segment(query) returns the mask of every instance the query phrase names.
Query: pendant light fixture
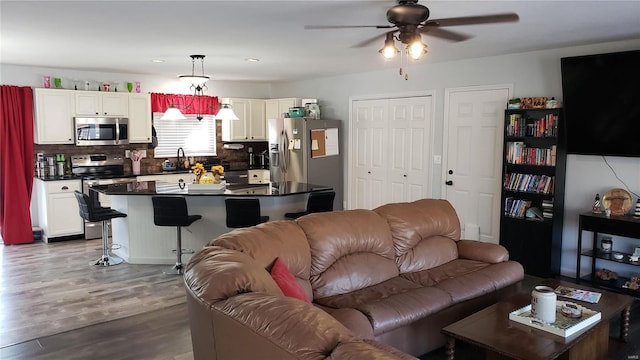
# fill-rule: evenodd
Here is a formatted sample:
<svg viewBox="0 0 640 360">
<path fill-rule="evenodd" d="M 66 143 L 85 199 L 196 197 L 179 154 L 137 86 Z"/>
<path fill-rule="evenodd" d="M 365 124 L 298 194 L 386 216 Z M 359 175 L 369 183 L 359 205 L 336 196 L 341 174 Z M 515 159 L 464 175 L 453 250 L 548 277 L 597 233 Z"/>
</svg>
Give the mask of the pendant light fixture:
<svg viewBox="0 0 640 360">
<path fill-rule="evenodd" d="M 199 107 L 194 109 L 196 113 L 196 117 L 199 121 L 203 119 L 203 113 L 208 109 L 204 108 L 201 108 L 203 102 L 199 100 L 194 104 L 196 98 L 205 96 L 204 91 L 208 89 L 205 83 L 211 78 L 209 75 L 205 75 L 204 70 L 204 61 L 205 55 L 190 55 L 192 62 L 192 70 L 191 74 L 178 75 L 178 78 L 187 83 L 191 83 L 190 88 L 194 93 L 192 98 L 188 105 L 187 105 L 182 109 L 187 109 L 198 104 Z M 162 117 L 161 120 L 184 120 L 186 118 L 180 110 L 175 104 L 171 104 Z M 199 60 L 201 64 L 201 74 L 195 74 L 195 66 L 196 60 Z M 213 106 L 204 104 L 210 108 Z"/>
<path fill-rule="evenodd" d="M 217 120 L 240 120 L 237 116 L 233 111 L 231 101 L 229 98 L 222 98 L 220 104 L 220 109 L 217 114 L 215 118 Z"/>
</svg>

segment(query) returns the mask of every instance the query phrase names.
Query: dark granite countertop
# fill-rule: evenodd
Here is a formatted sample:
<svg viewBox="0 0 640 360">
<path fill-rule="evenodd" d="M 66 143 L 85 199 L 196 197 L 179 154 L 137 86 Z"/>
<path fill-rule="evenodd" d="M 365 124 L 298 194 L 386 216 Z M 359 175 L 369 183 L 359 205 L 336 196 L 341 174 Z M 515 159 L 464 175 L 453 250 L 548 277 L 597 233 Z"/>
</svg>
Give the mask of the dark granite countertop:
<svg viewBox="0 0 640 360">
<path fill-rule="evenodd" d="M 332 190 L 332 188 L 328 186 L 294 182 L 286 182 L 263 184 L 227 184 L 225 188 L 220 190 L 203 190 L 187 184 L 178 184 L 155 181 L 140 181 L 140 182 L 94 186 L 92 190 L 100 192 L 106 195 L 166 195 L 209 196 L 283 196 L 308 193 L 318 191 Z"/>
</svg>

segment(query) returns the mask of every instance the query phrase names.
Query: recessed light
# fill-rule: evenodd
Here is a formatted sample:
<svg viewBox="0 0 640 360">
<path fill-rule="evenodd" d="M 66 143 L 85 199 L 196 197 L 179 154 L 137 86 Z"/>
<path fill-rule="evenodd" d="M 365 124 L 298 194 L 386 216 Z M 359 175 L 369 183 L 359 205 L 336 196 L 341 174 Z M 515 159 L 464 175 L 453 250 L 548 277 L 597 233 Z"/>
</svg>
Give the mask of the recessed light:
<svg viewBox="0 0 640 360">
<path fill-rule="evenodd" d="M 260 60 L 256 58 L 246 58 L 245 61 L 250 62 L 259 62 Z"/>
<path fill-rule="evenodd" d="M 166 60 L 158 59 L 152 59 L 151 62 L 156 63 L 164 63 L 165 61 Z"/>
</svg>

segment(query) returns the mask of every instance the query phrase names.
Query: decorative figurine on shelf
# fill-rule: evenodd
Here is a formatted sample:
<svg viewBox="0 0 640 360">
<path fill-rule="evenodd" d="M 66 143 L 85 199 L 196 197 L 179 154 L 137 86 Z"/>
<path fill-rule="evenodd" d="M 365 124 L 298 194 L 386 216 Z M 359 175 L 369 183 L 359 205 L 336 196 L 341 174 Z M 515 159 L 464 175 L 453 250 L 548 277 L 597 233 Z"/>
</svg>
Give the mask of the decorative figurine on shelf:
<svg viewBox="0 0 640 360">
<path fill-rule="evenodd" d="M 602 212 L 601 209 L 601 202 L 599 194 L 596 194 L 594 202 L 592 209 L 592 213 L 598 214 Z"/>
</svg>

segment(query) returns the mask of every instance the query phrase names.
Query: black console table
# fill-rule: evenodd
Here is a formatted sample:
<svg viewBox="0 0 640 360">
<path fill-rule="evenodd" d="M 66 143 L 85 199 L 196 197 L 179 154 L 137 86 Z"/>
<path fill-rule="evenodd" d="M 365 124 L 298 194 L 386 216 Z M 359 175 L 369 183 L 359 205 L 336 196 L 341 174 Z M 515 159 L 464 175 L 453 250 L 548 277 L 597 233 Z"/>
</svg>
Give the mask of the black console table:
<svg viewBox="0 0 640 360">
<path fill-rule="evenodd" d="M 576 273 L 576 282 L 586 281 L 593 285 L 604 287 L 631 295 L 636 297 L 640 296 L 640 291 L 623 288 L 623 284 L 630 279 L 619 277 L 618 280 L 603 280 L 596 277 L 596 263 L 597 259 L 635 266 L 640 266 L 640 262 L 630 262 L 628 253 L 613 250 L 609 253 L 601 252 L 597 246 L 597 237 L 599 233 L 635 238 L 640 239 L 640 220 L 630 215 L 608 217 L 603 214 L 596 214 L 589 212 L 579 215 L 578 249 Z M 583 251 L 582 246 L 582 235 L 583 231 L 588 231 L 593 232 L 592 250 Z M 580 275 L 582 255 L 591 258 L 591 273 L 583 277 Z M 624 255 L 623 259 L 618 260 L 613 257 L 613 253 L 619 253 Z M 640 267 L 638 271 L 640 274 Z"/>
</svg>

